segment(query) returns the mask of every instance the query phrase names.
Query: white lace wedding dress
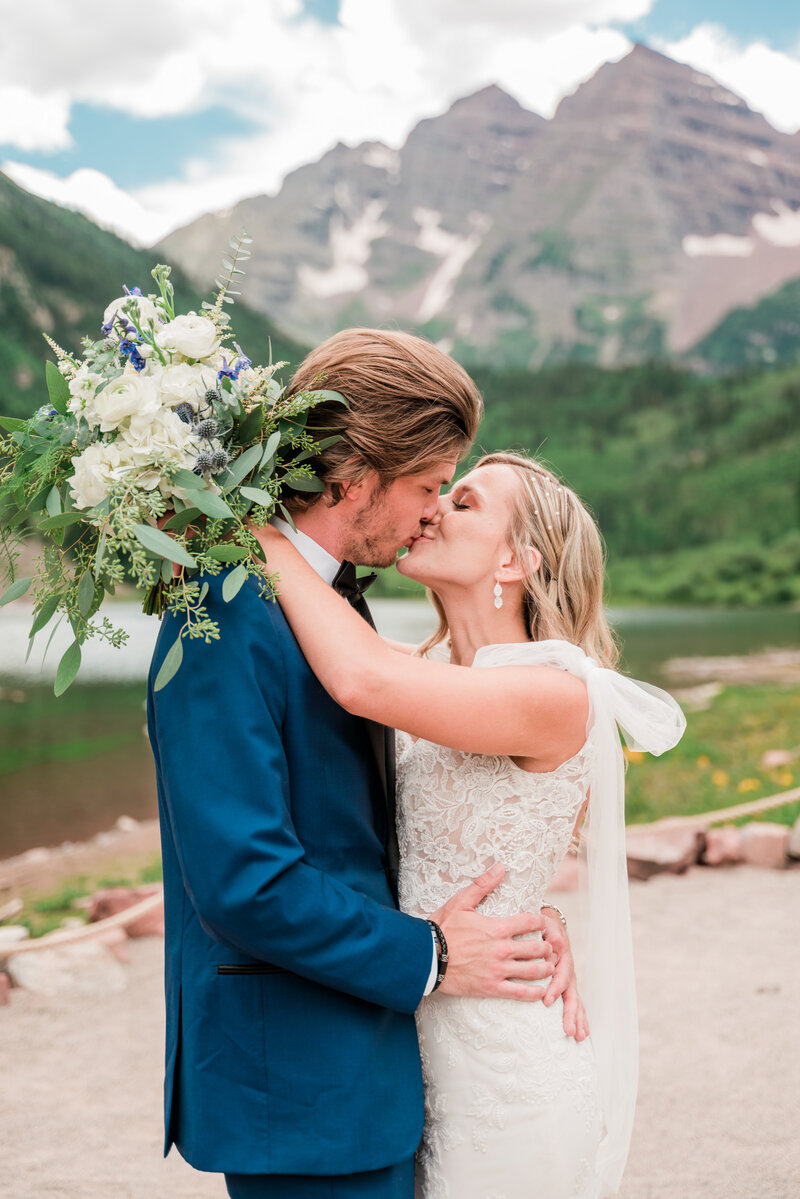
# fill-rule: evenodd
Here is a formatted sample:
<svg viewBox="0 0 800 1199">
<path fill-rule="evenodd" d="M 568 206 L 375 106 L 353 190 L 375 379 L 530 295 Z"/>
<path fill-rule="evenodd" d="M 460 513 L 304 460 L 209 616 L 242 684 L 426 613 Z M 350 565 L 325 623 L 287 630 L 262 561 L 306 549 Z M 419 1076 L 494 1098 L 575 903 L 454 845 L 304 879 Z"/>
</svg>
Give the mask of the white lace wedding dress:
<svg viewBox="0 0 800 1199">
<path fill-rule="evenodd" d="M 604 1134 L 603 1098 L 592 1039 L 579 1043 L 563 1034 L 563 1005 L 459 998 L 436 992 L 421 1003 L 417 1017 L 426 1093 L 426 1122 L 417 1168 L 417 1199 L 592 1199 L 609 1192 L 602 1184 L 597 1154 Z M 587 740 L 578 753 L 549 774 L 525 772 L 505 756 L 473 755 L 398 734 L 398 819 L 401 908 L 416 915 L 431 914 L 496 860 L 507 868 L 502 882 L 480 907 L 489 916 L 540 910 L 552 878 L 568 848 L 578 813 L 597 777 L 604 723 L 591 718 Z M 531 663 L 554 665 L 582 675 L 610 676 L 634 688 L 634 682 L 595 666 L 577 647 L 558 641 L 482 647 L 473 667 Z M 430 656 L 448 658 L 439 646 Z M 593 713 L 601 701 L 595 688 Z"/>
</svg>

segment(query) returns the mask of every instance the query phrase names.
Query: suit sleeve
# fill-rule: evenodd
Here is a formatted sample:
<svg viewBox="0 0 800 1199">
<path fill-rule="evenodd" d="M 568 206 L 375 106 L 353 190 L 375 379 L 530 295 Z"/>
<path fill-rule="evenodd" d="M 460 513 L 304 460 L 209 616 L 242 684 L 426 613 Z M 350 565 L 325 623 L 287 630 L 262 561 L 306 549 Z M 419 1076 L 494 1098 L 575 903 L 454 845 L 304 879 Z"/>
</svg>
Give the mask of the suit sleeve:
<svg viewBox="0 0 800 1199">
<path fill-rule="evenodd" d="M 390 1009 L 411 1013 L 422 998 L 431 966 L 431 932 L 426 922 L 383 906 L 307 864 L 290 816 L 288 768 L 281 737 L 286 698 L 285 672 L 270 612 L 255 588 L 246 584 L 228 605 L 220 599 L 220 578 L 212 579 L 206 603 L 221 628 L 221 638 L 210 643 L 184 638 L 184 661 L 174 678 L 156 694 L 151 684 L 180 626 L 172 616 L 165 616 L 152 666 L 148 702 L 148 724 L 164 801 L 187 891 L 205 930 L 217 940 L 245 954 Z"/>
</svg>

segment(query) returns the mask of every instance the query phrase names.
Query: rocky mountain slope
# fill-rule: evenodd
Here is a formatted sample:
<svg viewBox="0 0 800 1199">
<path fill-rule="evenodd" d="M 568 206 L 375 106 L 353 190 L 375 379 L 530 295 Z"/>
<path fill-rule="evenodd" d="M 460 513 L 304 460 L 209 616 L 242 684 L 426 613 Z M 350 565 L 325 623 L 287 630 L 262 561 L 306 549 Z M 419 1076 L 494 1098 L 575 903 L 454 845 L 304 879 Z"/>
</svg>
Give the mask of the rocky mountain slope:
<svg viewBox="0 0 800 1199">
<path fill-rule="evenodd" d="M 398 323 L 439 340 L 464 360 L 535 366 L 571 357 L 613 366 L 653 356 L 687 354 L 734 308 L 751 305 L 800 273 L 800 135 L 782 134 L 716 81 L 639 45 L 624 60 L 604 66 L 546 121 L 527 111 L 498 87 L 489 87 L 415 127 L 399 152 L 377 143 L 337 148 L 288 176 L 278 196 L 249 198 L 227 212 L 207 215 L 166 239 L 166 252 L 200 283 L 209 280 L 229 235 L 244 224 L 255 240 L 247 299 L 300 339 L 313 342 L 345 325 Z"/>
</svg>

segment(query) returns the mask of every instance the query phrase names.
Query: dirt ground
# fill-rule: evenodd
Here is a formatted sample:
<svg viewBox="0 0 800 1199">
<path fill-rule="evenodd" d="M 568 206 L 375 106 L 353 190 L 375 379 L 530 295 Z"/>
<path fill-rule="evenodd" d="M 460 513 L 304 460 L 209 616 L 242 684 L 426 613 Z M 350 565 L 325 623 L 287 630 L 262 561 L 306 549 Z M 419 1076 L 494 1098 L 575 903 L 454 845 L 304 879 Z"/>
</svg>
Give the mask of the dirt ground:
<svg viewBox="0 0 800 1199">
<path fill-rule="evenodd" d="M 642 1041 L 640 1097 L 633 1146 L 622 1193 L 623 1199 L 796 1199 L 800 1194 L 800 949 L 800 869 L 783 872 L 742 867 L 726 870 L 695 869 L 683 877 L 660 876 L 632 888 Z M 101 999 L 49 999 L 15 990 L 10 1006 L 0 1010 L 0 1191 L 5 1199 L 204 1199 L 226 1195 L 221 1177 L 196 1173 L 173 1152 L 165 1162 L 161 1155 L 161 1098 L 163 1015 L 161 980 L 162 943 L 153 938 L 132 943 L 126 991 Z M 550 1199 L 538 1194 L 532 1178 L 530 1199 Z M 568 910 L 574 896 L 563 897 Z"/>
</svg>

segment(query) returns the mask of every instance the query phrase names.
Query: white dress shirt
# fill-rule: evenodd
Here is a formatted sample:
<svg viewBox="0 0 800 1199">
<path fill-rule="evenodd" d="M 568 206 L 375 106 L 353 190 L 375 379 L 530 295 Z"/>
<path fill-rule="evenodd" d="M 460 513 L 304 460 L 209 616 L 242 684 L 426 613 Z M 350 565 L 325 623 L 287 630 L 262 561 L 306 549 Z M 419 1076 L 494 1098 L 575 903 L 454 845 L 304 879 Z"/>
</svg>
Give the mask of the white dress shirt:
<svg viewBox="0 0 800 1199">
<path fill-rule="evenodd" d="M 293 545 L 308 563 L 328 584 L 332 584 L 341 564 L 338 560 L 313 539 L 302 531 L 292 529 L 288 522 L 278 517 L 273 517 L 271 522 Z M 424 993 L 427 997 L 432 991 L 438 972 L 438 958 L 436 938 L 432 930 L 433 950 L 432 967 Z"/>
</svg>

